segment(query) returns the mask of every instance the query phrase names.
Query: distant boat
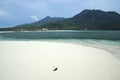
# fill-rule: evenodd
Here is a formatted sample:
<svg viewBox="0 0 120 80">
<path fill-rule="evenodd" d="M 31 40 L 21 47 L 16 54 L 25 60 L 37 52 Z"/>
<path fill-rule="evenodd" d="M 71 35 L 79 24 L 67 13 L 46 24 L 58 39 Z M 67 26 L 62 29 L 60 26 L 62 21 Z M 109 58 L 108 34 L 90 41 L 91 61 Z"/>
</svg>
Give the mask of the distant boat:
<svg viewBox="0 0 120 80">
<path fill-rule="evenodd" d="M 56 68 L 52 71 L 57 71 L 59 69 L 57 68 Z"/>
</svg>

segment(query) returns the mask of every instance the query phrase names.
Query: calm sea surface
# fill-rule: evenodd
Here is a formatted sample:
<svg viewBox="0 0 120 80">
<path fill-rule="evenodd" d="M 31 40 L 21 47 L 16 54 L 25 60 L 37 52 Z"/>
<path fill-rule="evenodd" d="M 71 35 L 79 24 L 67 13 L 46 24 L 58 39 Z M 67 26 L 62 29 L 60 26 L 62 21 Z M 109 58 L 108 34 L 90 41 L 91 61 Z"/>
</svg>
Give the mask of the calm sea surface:
<svg viewBox="0 0 120 80">
<path fill-rule="evenodd" d="M 118 40 L 116 41 L 120 40 L 120 31 L 74 31 L 70 30 L 72 31 L 55 31 L 39 32 L 0 32 L 0 40 L 34 40 L 49 39 L 89 39 L 104 40 Z"/>
</svg>

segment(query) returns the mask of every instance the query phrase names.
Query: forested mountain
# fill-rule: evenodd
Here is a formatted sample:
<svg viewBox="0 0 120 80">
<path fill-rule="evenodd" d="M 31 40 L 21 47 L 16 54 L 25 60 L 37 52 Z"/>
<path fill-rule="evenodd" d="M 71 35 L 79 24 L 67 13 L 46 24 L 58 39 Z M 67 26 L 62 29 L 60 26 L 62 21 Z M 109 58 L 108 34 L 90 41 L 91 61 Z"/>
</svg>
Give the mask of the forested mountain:
<svg viewBox="0 0 120 80">
<path fill-rule="evenodd" d="M 62 17 L 52 17 L 48 16 L 46 17 L 41 20 L 31 23 L 20 25 L 14 27 L 21 28 L 33 28 L 38 27 L 42 25 L 54 22 L 60 21 L 66 19 Z"/>
<path fill-rule="evenodd" d="M 21 25 L 11 28 L 8 29 L 7 27 L 7 30 L 18 30 L 22 29 L 31 30 L 41 30 L 42 28 L 46 28 L 50 30 L 120 30 L 120 14 L 116 12 L 112 11 L 104 12 L 106 11 L 98 10 L 92 10 L 86 9 L 84 10 L 78 14 L 70 18 L 64 19 L 66 18 L 60 18 L 52 17 L 52 18 L 48 16 L 45 18 L 39 21 L 33 23 Z"/>
<path fill-rule="evenodd" d="M 83 30 L 87 29 L 88 30 L 120 30 L 120 14 L 117 13 L 112 11 L 106 12 L 99 10 L 91 10 L 85 9 L 87 10 L 84 10 L 80 13 L 76 15 L 71 18 L 61 21 L 57 22 L 44 25 L 43 26 L 43 27 L 52 28 L 67 29 L 72 29 Z"/>
</svg>

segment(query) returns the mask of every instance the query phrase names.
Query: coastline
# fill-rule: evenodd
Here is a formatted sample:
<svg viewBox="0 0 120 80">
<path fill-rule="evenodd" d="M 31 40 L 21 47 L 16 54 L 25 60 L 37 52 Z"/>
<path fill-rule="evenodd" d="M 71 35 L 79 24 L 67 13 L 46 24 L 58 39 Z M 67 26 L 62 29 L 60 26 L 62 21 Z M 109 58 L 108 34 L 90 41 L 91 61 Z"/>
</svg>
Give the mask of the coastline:
<svg viewBox="0 0 120 80">
<path fill-rule="evenodd" d="M 19 79 L 22 80 L 41 79 L 44 80 L 67 80 L 65 79 L 71 80 L 75 79 L 88 80 L 113 80 L 120 79 L 119 75 L 120 73 L 120 68 L 119 70 L 120 65 L 120 61 L 119 59 L 114 57 L 111 53 L 107 52 L 107 51 L 92 47 L 81 45 L 72 44 L 68 43 L 64 43 L 60 42 L 61 43 L 56 42 L 36 41 L 0 41 L 0 63 L 1 69 L 0 67 L 1 72 L 0 73 L 2 77 L 0 79 L 3 80 L 3 79 L 6 80 L 10 79 L 15 80 Z M 51 70 L 53 70 L 53 66 L 58 67 L 58 71 L 54 72 Z"/>
</svg>

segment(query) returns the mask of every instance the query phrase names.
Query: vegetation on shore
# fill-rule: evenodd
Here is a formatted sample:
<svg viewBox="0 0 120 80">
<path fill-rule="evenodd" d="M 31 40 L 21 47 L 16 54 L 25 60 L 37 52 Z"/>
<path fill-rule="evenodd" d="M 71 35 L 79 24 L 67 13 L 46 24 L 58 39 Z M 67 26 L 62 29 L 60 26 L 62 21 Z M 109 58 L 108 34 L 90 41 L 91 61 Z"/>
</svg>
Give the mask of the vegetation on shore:
<svg viewBox="0 0 120 80">
<path fill-rule="evenodd" d="M 49 17 L 49 16 L 39 21 L 33 23 L 20 25 L 14 27 L 8 28 L 1 28 L 0 30 L 3 31 L 19 31 L 23 30 L 34 31 L 43 30 L 45 28 L 49 30 L 120 30 L 120 14 L 116 13 L 118 12 L 111 11 L 107 12 L 99 10 L 92 10 L 86 9 L 84 10 L 80 13 L 70 18 L 53 17 Z"/>
</svg>

